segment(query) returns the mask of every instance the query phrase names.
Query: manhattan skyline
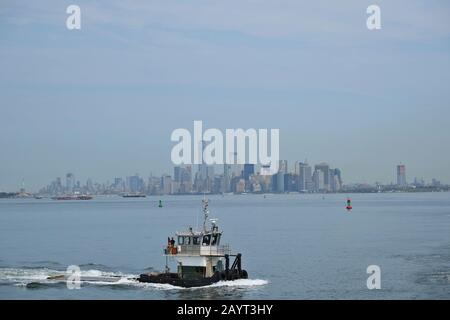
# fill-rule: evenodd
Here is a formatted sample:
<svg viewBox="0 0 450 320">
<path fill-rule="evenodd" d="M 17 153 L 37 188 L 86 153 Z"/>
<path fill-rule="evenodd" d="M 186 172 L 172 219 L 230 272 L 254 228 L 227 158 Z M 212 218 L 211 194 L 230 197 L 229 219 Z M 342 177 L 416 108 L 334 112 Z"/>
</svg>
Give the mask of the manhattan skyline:
<svg viewBox="0 0 450 320">
<path fill-rule="evenodd" d="M 137 1 L 125 7 L 119 0 L 105 4 L 77 1 L 82 13 L 82 30 L 66 30 L 66 8 L 72 1 L 19 1 L 4 1 L 0 9 L 0 161 L 0 190 L 18 190 L 24 178 L 27 189 L 37 190 L 54 177 L 73 171 L 82 182 L 89 178 L 101 181 L 138 173 L 159 175 L 172 172 L 170 133 L 177 128 L 191 129 L 193 120 L 202 120 L 207 128 L 280 128 L 280 158 L 293 162 L 307 159 L 309 163 L 329 162 L 345 172 L 345 182 L 395 182 L 395 165 L 405 163 L 411 178 L 439 179 L 444 183 L 450 182 L 450 152 L 446 146 L 450 144 L 450 91 L 450 46 L 449 3 L 442 1 L 427 2 L 417 1 L 377 1 L 382 13 L 382 30 L 370 31 L 366 28 L 366 8 L 372 2 L 352 0 L 337 6 L 325 1 L 286 1 L 284 6 L 268 1 L 189 2 Z"/>
<path fill-rule="evenodd" d="M 85 178 L 83 174 L 74 174 L 73 171 L 55 176 L 52 181 L 48 183 L 52 178 L 35 188 L 31 188 L 23 178 L 17 187 L 7 190 L 0 189 L 3 193 L 12 193 L 16 192 L 37 194 L 73 194 L 75 185 L 78 193 L 108 194 L 113 193 L 137 192 L 158 194 L 158 191 L 150 191 L 147 186 L 155 185 L 163 191 L 164 180 L 168 178 L 169 184 L 178 183 L 176 186 L 166 187 L 163 192 L 167 194 L 212 193 L 219 193 L 236 192 L 236 187 L 239 182 L 244 183 L 242 192 L 307 192 L 335 192 L 355 190 L 375 190 L 381 186 L 388 191 L 393 187 L 413 191 L 415 187 L 443 187 L 448 188 L 448 183 L 437 177 L 426 179 L 412 173 L 406 174 L 405 164 L 400 164 L 395 166 L 396 173 L 389 182 L 375 181 L 349 181 L 342 178 L 342 172 L 340 168 L 333 168 L 326 162 L 312 164 L 305 160 L 291 163 L 287 160 L 280 160 L 278 172 L 273 175 L 261 175 L 262 166 L 253 164 L 211 165 L 187 165 L 173 166 L 171 171 L 160 173 L 151 172 L 147 175 L 136 172 L 125 176 L 113 175 L 104 180 L 99 180 L 94 177 Z M 325 173 L 321 178 L 315 174 L 317 170 L 321 170 Z M 284 187 L 280 188 L 280 174 L 285 177 L 281 177 Z M 260 189 L 255 187 L 254 182 L 261 183 Z M 332 182 L 327 182 L 328 179 L 337 179 Z M 320 187 L 320 183 L 325 183 L 325 187 Z M 140 188 L 130 186 L 140 184 Z M 183 187 L 183 180 L 187 185 Z"/>
</svg>

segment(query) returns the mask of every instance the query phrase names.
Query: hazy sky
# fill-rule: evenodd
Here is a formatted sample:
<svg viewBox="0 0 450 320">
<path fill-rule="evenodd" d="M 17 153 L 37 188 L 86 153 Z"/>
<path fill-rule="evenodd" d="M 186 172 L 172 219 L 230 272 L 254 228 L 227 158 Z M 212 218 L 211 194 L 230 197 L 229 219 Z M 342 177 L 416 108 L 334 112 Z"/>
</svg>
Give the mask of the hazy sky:
<svg viewBox="0 0 450 320">
<path fill-rule="evenodd" d="M 344 182 L 394 182 L 395 165 L 401 162 L 407 165 L 407 178 L 422 177 L 428 180 L 434 177 L 450 183 L 450 1 L 379 1 L 220 0 L 102 1 L 35 1 L 1 0 L 0 5 L 0 190 L 17 190 L 23 177 L 28 189 L 34 190 L 71 171 L 83 184 L 88 177 L 101 181 L 139 173 L 143 176 L 172 172 L 170 133 L 177 128 L 193 128 L 193 120 L 203 120 L 205 128 L 280 128 L 281 158 L 288 159 L 291 170 L 295 161 L 307 158 L 311 164 L 323 161 L 342 170 Z M 382 30 L 370 31 L 366 28 L 366 7 L 374 2 L 381 7 Z M 66 27 L 66 8 L 70 3 L 81 6 L 81 30 L 70 31 Z"/>
</svg>

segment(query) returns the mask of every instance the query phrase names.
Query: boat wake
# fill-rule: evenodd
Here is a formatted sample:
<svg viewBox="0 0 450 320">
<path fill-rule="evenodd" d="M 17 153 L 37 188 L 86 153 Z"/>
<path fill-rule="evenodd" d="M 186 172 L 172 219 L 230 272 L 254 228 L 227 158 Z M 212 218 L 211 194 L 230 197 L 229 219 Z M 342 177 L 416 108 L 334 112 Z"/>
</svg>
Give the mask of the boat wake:
<svg viewBox="0 0 450 320">
<path fill-rule="evenodd" d="M 199 290 L 207 288 L 226 287 L 230 287 L 243 288 L 267 285 L 268 281 L 259 279 L 240 279 L 232 281 L 221 281 L 204 287 L 188 288 L 173 286 L 168 284 L 142 283 L 135 280 L 140 276 L 136 274 L 127 274 L 119 272 L 110 272 L 93 269 L 88 270 L 81 270 L 80 276 L 81 286 L 111 286 L 115 288 L 122 287 L 161 290 Z M 24 287 L 31 289 L 60 288 L 66 288 L 68 278 L 62 277 L 70 275 L 64 271 L 47 268 L 32 268 L 28 267 L 18 268 L 6 268 L 2 267 L 0 270 L 0 285 L 5 286 L 10 285 Z"/>
<path fill-rule="evenodd" d="M 28 288 L 53 287 L 57 287 L 62 284 L 66 285 L 66 278 L 57 278 L 63 276 L 70 276 L 64 271 L 56 270 L 44 267 L 45 268 L 36 268 L 24 267 L 22 268 L 0 268 L 0 285 L 7 285 L 24 286 Z M 125 284 L 136 280 L 132 280 L 138 275 L 125 274 L 118 272 L 108 272 L 93 269 L 89 270 L 80 270 L 81 284 L 114 285 L 120 285 Z"/>
<path fill-rule="evenodd" d="M 240 288 L 255 287 L 262 286 L 268 284 L 268 280 L 254 279 L 237 279 L 239 280 L 227 281 L 220 281 L 216 283 L 210 285 L 198 287 L 185 288 L 185 287 L 174 286 L 169 284 L 146 283 L 142 283 L 138 282 L 134 284 L 141 287 L 152 288 L 162 290 L 202 290 L 211 288 L 228 287 Z"/>
<path fill-rule="evenodd" d="M 224 286 L 233 287 L 239 287 L 258 286 L 262 286 L 268 284 L 268 280 L 256 279 L 237 279 L 239 280 L 229 281 L 221 281 L 217 283 L 210 285 L 210 287 L 220 287 Z"/>
</svg>

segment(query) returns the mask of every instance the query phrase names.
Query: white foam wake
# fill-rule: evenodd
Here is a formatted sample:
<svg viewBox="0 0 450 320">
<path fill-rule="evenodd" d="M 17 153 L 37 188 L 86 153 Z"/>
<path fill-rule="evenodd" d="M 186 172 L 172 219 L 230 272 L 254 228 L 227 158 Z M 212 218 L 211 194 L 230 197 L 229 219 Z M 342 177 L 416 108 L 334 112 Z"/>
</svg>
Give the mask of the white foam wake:
<svg viewBox="0 0 450 320">
<path fill-rule="evenodd" d="M 179 287 L 168 284 L 144 283 L 137 281 L 138 275 L 132 274 L 126 274 L 119 272 L 109 272 L 92 269 L 90 270 L 81 270 L 81 274 L 82 283 L 93 285 L 112 286 L 122 285 L 123 286 L 133 286 L 141 288 L 146 288 L 160 290 L 197 290 L 206 288 L 229 287 L 249 287 L 262 286 L 268 284 L 268 280 L 254 279 L 242 279 L 231 281 L 222 281 L 206 286 L 190 288 Z M 8 283 L 20 286 L 25 286 L 32 283 L 45 284 L 51 284 L 64 282 L 64 280 L 48 279 L 51 277 L 61 275 L 69 275 L 64 272 L 47 268 L 0 268 L 0 283 Z M 83 277 L 89 277 L 84 281 Z"/>
<path fill-rule="evenodd" d="M 48 276 L 57 274 L 59 272 L 54 270 L 50 270 L 46 268 L 29 269 L 7 268 L 0 268 L 0 282 L 30 282 L 35 281 L 46 280 Z"/>
<path fill-rule="evenodd" d="M 148 288 L 153 288 L 161 290 L 200 290 L 209 288 L 226 287 L 233 287 L 240 288 L 262 286 L 268 284 L 268 280 L 256 279 L 237 279 L 239 280 L 227 281 L 220 281 L 216 283 L 209 285 L 205 286 L 188 288 L 175 286 L 168 284 L 143 283 L 134 281 L 130 284 Z"/>
<path fill-rule="evenodd" d="M 12 283 L 18 285 L 26 285 L 30 283 L 54 283 L 59 281 L 47 278 L 60 275 L 69 275 L 65 271 L 61 271 L 44 268 L 0 268 L 0 283 Z M 91 269 L 93 270 L 81 270 L 80 273 L 81 278 L 85 277 L 98 278 L 98 281 L 82 281 L 87 283 L 108 284 L 126 284 L 130 281 L 129 278 L 134 278 L 138 275 L 124 274 L 120 272 L 107 272 Z M 102 277 L 105 281 L 112 278 L 117 278 L 117 281 L 113 282 L 102 281 Z"/>
<path fill-rule="evenodd" d="M 218 287 L 222 286 L 235 287 L 245 287 L 262 286 L 268 284 L 268 280 L 256 279 L 237 279 L 239 280 L 229 281 L 221 281 L 217 283 L 210 285 L 210 287 Z"/>
</svg>

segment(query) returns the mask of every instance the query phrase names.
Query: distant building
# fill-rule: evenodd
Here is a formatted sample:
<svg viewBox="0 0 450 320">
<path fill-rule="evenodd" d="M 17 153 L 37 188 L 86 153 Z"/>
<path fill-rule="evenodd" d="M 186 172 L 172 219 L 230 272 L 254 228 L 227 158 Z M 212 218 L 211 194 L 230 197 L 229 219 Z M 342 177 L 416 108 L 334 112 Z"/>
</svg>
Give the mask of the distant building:
<svg viewBox="0 0 450 320">
<path fill-rule="evenodd" d="M 285 175 L 284 173 L 284 188 L 285 192 L 293 192 L 298 191 L 298 176 L 295 174 L 290 173 L 286 173 Z"/>
<path fill-rule="evenodd" d="M 405 165 L 399 164 L 401 165 L 397 165 L 397 185 L 401 187 L 404 186 L 406 186 L 406 170 Z"/>
<path fill-rule="evenodd" d="M 287 173 L 288 173 L 288 164 L 287 160 L 280 160 L 279 163 L 278 172 Z"/>
<path fill-rule="evenodd" d="M 184 168 L 183 169 L 181 173 L 180 188 L 180 193 L 190 193 L 192 190 L 192 167 L 189 165 Z"/>
<path fill-rule="evenodd" d="M 177 167 L 174 167 L 174 180 L 175 182 L 179 182 L 181 181 L 181 177 L 182 171 L 183 168 L 179 166 L 175 166 Z"/>
<path fill-rule="evenodd" d="M 131 176 L 127 177 L 127 186 L 129 191 L 133 193 L 137 193 L 141 191 L 143 183 L 142 179 L 140 178 L 138 174 L 133 175 L 135 176 Z"/>
<path fill-rule="evenodd" d="M 178 166 L 174 167 L 174 177 L 172 183 L 172 189 L 171 193 L 175 194 L 180 193 L 180 194 L 191 193 L 192 191 L 192 167 L 189 165 L 185 166 Z M 168 187 L 166 187 L 166 192 L 168 189 Z"/>
<path fill-rule="evenodd" d="M 230 187 L 231 181 L 231 176 L 232 170 L 231 165 L 227 164 L 224 164 L 223 171 L 224 171 L 222 183 L 222 187 L 221 192 L 222 192 L 226 193 L 230 191 L 231 185 Z"/>
<path fill-rule="evenodd" d="M 253 175 L 252 180 L 251 178 L 253 184 L 257 184 L 260 186 L 253 189 L 254 192 L 268 192 L 275 191 L 271 189 L 272 185 L 273 176 L 268 174 L 262 174 L 259 172 L 255 175 Z M 261 172 L 267 172 L 265 168 L 261 168 Z M 259 191 L 255 191 L 258 190 L 259 188 Z"/>
<path fill-rule="evenodd" d="M 113 179 L 115 180 L 114 181 L 113 188 L 116 192 L 124 192 L 125 190 L 125 186 L 124 182 L 122 178 L 117 177 Z"/>
<path fill-rule="evenodd" d="M 298 184 L 298 191 L 301 192 L 309 192 L 313 191 L 312 172 L 312 168 L 306 163 L 299 162 L 298 167 L 299 165 Z"/>
<path fill-rule="evenodd" d="M 161 178 L 161 187 L 163 194 L 170 194 L 174 193 L 172 182 L 173 182 L 171 176 L 169 175 L 163 175 Z"/>
<path fill-rule="evenodd" d="M 276 179 L 276 192 L 282 193 L 288 190 L 285 189 L 285 173 L 280 171 L 275 175 Z"/>
<path fill-rule="evenodd" d="M 326 191 L 325 182 L 325 176 L 324 171 L 316 168 L 313 174 L 314 191 L 317 192 L 321 192 Z"/>
<path fill-rule="evenodd" d="M 256 183 L 255 182 L 252 186 L 253 192 L 256 193 L 260 193 L 264 191 L 261 185 L 262 184 Z"/>
<path fill-rule="evenodd" d="M 154 195 L 161 194 L 162 194 L 161 182 L 162 182 L 160 178 L 156 177 L 154 177 L 151 175 L 148 180 L 147 192 L 150 194 L 156 194 Z"/>
<path fill-rule="evenodd" d="M 433 177 L 431 185 L 434 187 L 439 187 L 441 186 L 441 182 L 438 180 L 434 178 Z"/>
<path fill-rule="evenodd" d="M 59 177 L 57 177 L 55 182 L 55 186 L 56 190 L 58 193 L 61 192 L 62 188 L 63 188 L 62 183 L 62 179 Z"/>
<path fill-rule="evenodd" d="M 275 192 L 282 193 L 288 191 L 286 184 L 285 180 L 286 182 L 285 175 L 288 173 L 287 160 L 280 160 L 279 163 L 278 168 L 278 172 L 272 176 L 272 191 Z"/>
<path fill-rule="evenodd" d="M 416 177 L 414 179 L 413 185 L 417 187 L 421 187 L 425 186 L 425 182 L 423 178 L 420 178 L 420 179 Z"/>
<path fill-rule="evenodd" d="M 237 193 L 237 186 L 241 179 L 240 176 L 235 176 L 233 175 L 232 179 L 231 177 L 230 188 L 231 192 Z M 245 189 L 245 186 L 244 187 Z"/>
<path fill-rule="evenodd" d="M 341 173 L 340 169 L 334 168 L 336 169 L 330 169 L 329 179 L 330 184 L 329 189 L 331 192 L 337 192 L 341 190 L 342 186 L 342 182 Z"/>
<path fill-rule="evenodd" d="M 323 187 L 321 183 L 321 185 L 319 189 L 317 189 L 317 184 L 316 186 L 316 190 L 314 191 L 329 191 L 330 189 L 330 168 L 328 164 L 324 162 L 323 162 L 316 165 L 315 166 L 315 172 L 318 171 L 322 172 L 323 176 Z M 318 176 L 322 179 L 322 175 Z"/>
<path fill-rule="evenodd" d="M 254 174 L 254 164 L 244 164 L 243 176 L 244 180 L 248 181 L 250 177 L 250 176 Z"/>
<path fill-rule="evenodd" d="M 238 193 L 242 193 L 245 192 L 245 180 L 243 179 L 239 179 L 239 180 L 236 185 L 236 191 L 234 192 Z"/>
<path fill-rule="evenodd" d="M 67 173 L 66 176 L 66 192 L 68 193 L 72 193 L 74 192 L 75 182 L 75 178 L 73 174 L 71 173 Z"/>
<path fill-rule="evenodd" d="M 213 191 L 214 180 L 215 176 L 214 171 L 214 165 L 209 165 L 204 161 L 203 156 L 203 152 L 206 146 L 206 142 L 204 141 L 199 142 L 198 150 L 199 154 L 198 155 L 200 162 L 198 166 L 198 171 L 195 176 L 194 183 L 194 187 L 197 192 L 201 193 L 203 192 L 208 193 L 212 193 Z"/>
<path fill-rule="evenodd" d="M 91 178 L 88 178 L 86 184 L 86 188 L 87 192 L 92 193 L 94 192 L 94 188 L 93 183 Z"/>
<path fill-rule="evenodd" d="M 223 175 L 216 175 L 214 178 L 213 189 L 213 193 L 217 194 L 221 193 L 221 191 L 223 184 Z"/>
</svg>

